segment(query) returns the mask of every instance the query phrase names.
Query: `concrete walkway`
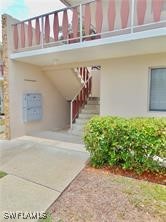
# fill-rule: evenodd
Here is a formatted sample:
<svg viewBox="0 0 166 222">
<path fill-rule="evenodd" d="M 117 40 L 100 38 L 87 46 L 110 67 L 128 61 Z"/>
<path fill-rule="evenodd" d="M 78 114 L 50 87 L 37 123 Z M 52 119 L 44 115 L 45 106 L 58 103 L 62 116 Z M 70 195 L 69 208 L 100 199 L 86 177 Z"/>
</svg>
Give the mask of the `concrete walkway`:
<svg viewBox="0 0 166 222">
<path fill-rule="evenodd" d="M 51 140 L 32 137 L 24 137 L 11 141 L 0 141 L 0 171 L 8 172 L 8 175 L 0 179 L 0 208 L 1 216 L 0 221 L 4 222 L 5 221 L 25 221 L 25 219 L 8 220 L 4 219 L 4 211 L 38 212 L 45 211 L 58 197 L 84 167 L 89 157 L 88 153 L 84 149 L 83 145 L 79 144 L 69 143 L 56 140 Z M 37 221 L 35 220 L 27 219 L 26 221 Z"/>
<path fill-rule="evenodd" d="M 69 132 L 69 129 L 65 130 L 57 131 L 41 131 L 34 133 L 33 133 L 29 136 L 34 136 L 36 137 L 48 139 L 55 140 L 63 141 L 73 143 L 83 144 L 82 138 L 79 136 L 74 135 Z"/>
</svg>

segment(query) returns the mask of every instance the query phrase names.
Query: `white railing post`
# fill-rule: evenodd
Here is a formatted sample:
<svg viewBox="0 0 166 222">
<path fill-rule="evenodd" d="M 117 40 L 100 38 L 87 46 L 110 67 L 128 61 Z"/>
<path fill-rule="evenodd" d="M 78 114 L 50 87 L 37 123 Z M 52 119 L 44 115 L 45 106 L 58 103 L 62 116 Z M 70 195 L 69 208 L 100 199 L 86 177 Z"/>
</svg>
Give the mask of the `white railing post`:
<svg viewBox="0 0 166 222">
<path fill-rule="evenodd" d="M 72 129 L 72 127 L 73 115 L 72 116 L 73 112 L 73 99 L 70 104 L 70 129 Z"/>
<path fill-rule="evenodd" d="M 80 42 L 82 42 L 83 32 L 83 24 L 82 11 L 82 4 L 80 4 Z"/>
<path fill-rule="evenodd" d="M 131 33 L 135 32 L 134 31 L 134 19 L 135 13 L 134 15 L 135 11 L 135 0 L 130 0 L 132 1 L 131 4 Z"/>
<path fill-rule="evenodd" d="M 41 20 L 41 48 L 45 47 L 44 46 L 44 19 L 42 15 Z"/>
</svg>

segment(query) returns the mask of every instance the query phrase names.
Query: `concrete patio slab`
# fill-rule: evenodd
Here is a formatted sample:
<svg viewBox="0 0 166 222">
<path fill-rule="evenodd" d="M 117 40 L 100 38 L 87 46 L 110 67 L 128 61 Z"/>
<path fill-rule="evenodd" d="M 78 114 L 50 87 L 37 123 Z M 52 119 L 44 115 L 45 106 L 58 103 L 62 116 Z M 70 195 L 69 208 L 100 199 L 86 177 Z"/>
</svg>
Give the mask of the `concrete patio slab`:
<svg viewBox="0 0 166 222">
<path fill-rule="evenodd" d="M 54 140 L 58 140 L 60 141 L 74 143 L 83 144 L 83 141 L 81 137 L 79 136 L 74 135 L 68 132 L 68 130 L 62 130 L 60 131 L 43 131 L 30 134 L 29 136 L 32 136 L 42 138 Z"/>
<path fill-rule="evenodd" d="M 85 151 L 83 144 L 78 144 L 60 141 L 25 136 L 11 141 L 4 141 L 0 140 L 0 170 L 9 174 L 0 180 L 0 212 L 7 211 L 45 211 L 57 198 L 62 192 L 66 188 L 85 166 L 90 155 Z M 11 221 L 9 220 L 0 220 L 1 221 Z M 10 220 L 14 222 L 18 220 Z M 29 222 L 33 220 L 25 220 Z"/>
<path fill-rule="evenodd" d="M 32 140 L 27 140 L 27 142 L 23 141 L 25 140 L 19 139 L 15 139 L 10 141 L 4 140 L 0 140 L 0 165 L 4 165 L 3 164 L 8 162 L 16 156 L 20 154 L 33 145 L 37 143 L 36 142 Z"/>
<path fill-rule="evenodd" d="M 6 149 L 7 154 L 5 153 L 5 149 L 0 149 L 4 151 L 1 154 L 1 158 L 3 161 L 0 161 L 0 169 L 5 172 L 11 175 L 15 175 L 17 176 L 42 185 L 60 192 L 64 190 L 66 187 L 84 167 L 89 157 L 88 153 L 79 151 L 76 151 L 76 149 L 72 150 L 72 146 L 75 144 L 65 144 L 65 146 L 71 146 L 71 149 L 63 148 L 64 144 L 64 141 L 59 148 L 60 142 L 55 145 L 49 145 L 45 143 L 30 141 L 30 143 L 26 141 L 18 140 L 18 148 L 15 147 L 16 153 L 15 155 L 9 154 L 8 160 L 7 156 L 10 152 L 10 148 Z M 6 163 L 4 162 L 3 158 L 6 158 L 7 160 Z M 13 153 L 13 148 L 11 148 L 11 153 Z"/>
<path fill-rule="evenodd" d="M 0 220 L 1 222 L 12 221 L 20 221 L 18 222 L 27 221 L 37 221 L 36 219 L 32 219 L 28 218 L 27 220 L 23 219 L 5 219 L 5 211 L 6 213 L 6 217 L 8 217 L 10 212 L 14 212 L 19 211 L 25 213 L 46 211 L 47 209 L 54 201 L 60 194 L 61 193 L 55 191 L 31 182 L 19 178 L 11 175 L 8 175 L 1 179 L 0 180 L 0 191 L 1 195 L 0 200 L 0 212 L 2 212 L 2 214 L 0 214 Z"/>
<path fill-rule="evenodd" d="M 79 151 L 83 152 L 87 152 L 85 148 L 85 145 L 83 144 L 78 143 L 74 143 L 63 141 L 53 139 L 52 141 L 52 139 L 44 138 L 36 137 L 28 136 L 24 136 L 19 139 L 22 141 L 30 141 L 36 143 L 36 142 L 44 145 L 46 144 L 47 145 L 55 146 L 56 148 L 56 146 L 60 148 L 63 148 L 71 150 Z"/>
</svg>

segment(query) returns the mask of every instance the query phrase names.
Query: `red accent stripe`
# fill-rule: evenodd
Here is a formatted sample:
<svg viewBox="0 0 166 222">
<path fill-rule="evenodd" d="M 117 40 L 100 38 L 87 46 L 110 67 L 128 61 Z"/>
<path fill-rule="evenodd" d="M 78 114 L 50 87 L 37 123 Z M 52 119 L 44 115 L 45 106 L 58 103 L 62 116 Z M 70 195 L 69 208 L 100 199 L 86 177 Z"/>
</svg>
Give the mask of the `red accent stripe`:
<svg viewBox="0 0 166 222">
<path fill-rule="evenodd" d="M 76 38 L 78 37 L 78 27 L 79 23 L 78 14 L 77 7 L 75 7 L 74 9 L 73 7 L 73 12 L 72 25 L 73 33 L 73 37 Z"/>
<path fill-rule="evenodd" d="M 63 38 L 66 39 L 68 38 L 68 17 L 67 10 L 64 10 L 63 15 L 62 28 Z"/>
<path fill-rule="evenodd" d="M 40 44 L 40 29 L 39 18 L 36 18 L 35 32 L 35 36 L 36 44 Z"/>
<path fill-rule="evenodd" d="M 122 0 L 121 5 L 121 19 L 122 29 L 125 28 L 127 28 L 128 25 L 128 21 L 130 9 L 130 4 L 129 0 Z"/>
<path fill-rule="evenodd" d="M 21 23 L 21 48 L 25 48 L 25 30 L 24 23 Z"/>
<path fill-rule="evenodd" d="M 59 29 L 59 22 L 58 13 L 55 13 L 54 16 L 53 30 L 54 34 L 54 40 L 57 41 L 58 41 Z"/>
<path fill-rule="evenodd" d="M 116 13 L 115 4 L 115 0 L 110 0 L 109 4 L 108 15 L 109 30 L 109 31 L 113 31 L 114 29 L 115 21 Z"/>
<path fill-rule="evenodd" d="M 46 43 L 49 43 L 50 39 L 50 28 L 49 15 L 46 15 L 45 20 L 45 39 Z"/>
<path fill-rule="evenodd" d="M 100 0 L 96 0 L 96 31 L 97 33 L 101 33 L 103 21 L 103 16 L 102 1 Z"/>
<path fill-rule="evenodd" d="M 14 24 L 13 36 L 14 40 L 13 38 L 14 42 L 14 49 L 18 49 L 18 29 L 17 25 L 18 27 L 17 23 L 15 26 Z"/>
<path fill-rule="evenodd" d="M 31 20 L 29 20 L 28 23 L 28 46 L 32 46 L 32 37 L 33 39 L 32 25 Z"/>
<path fill-rule="evenodd" d="M 91 18 L 90 4 L 89 3 L 85 5 L 85 16 L 84 23 L 85 35 L 89 35 L 90 33 Z"/>
<path fill-rule="evenodd" d="M 153 17 L 155 22 L 159 22 L 160 20 L 162 6 L 164 2 L 162 1 L 164 0 L 152 0 L 152 5 L 153 13 Z"/>
<path fill-rule="evenodd" d="M 137 15 L 138 25 L 143 25 L 144 23 L 145 16 L 147 4 L 147 1 L 145 0 L 137 0 Z"/>
</svg>

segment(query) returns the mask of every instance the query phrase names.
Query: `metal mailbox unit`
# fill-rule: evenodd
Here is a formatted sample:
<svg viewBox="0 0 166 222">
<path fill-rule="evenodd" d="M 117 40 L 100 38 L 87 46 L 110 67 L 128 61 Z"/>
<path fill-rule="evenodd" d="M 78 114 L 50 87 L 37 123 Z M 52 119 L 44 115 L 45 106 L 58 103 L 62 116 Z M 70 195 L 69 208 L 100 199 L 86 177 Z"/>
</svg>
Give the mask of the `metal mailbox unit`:
<svg viewBox="0 0 166 222">
<path fill-rule="evenodd" d="M 26 124 L 26 122 L 38 121 L 42 119 L 42 95 L 39 93 L 27 93 L 23 95 L 23 120 Z"/>
</svg>

